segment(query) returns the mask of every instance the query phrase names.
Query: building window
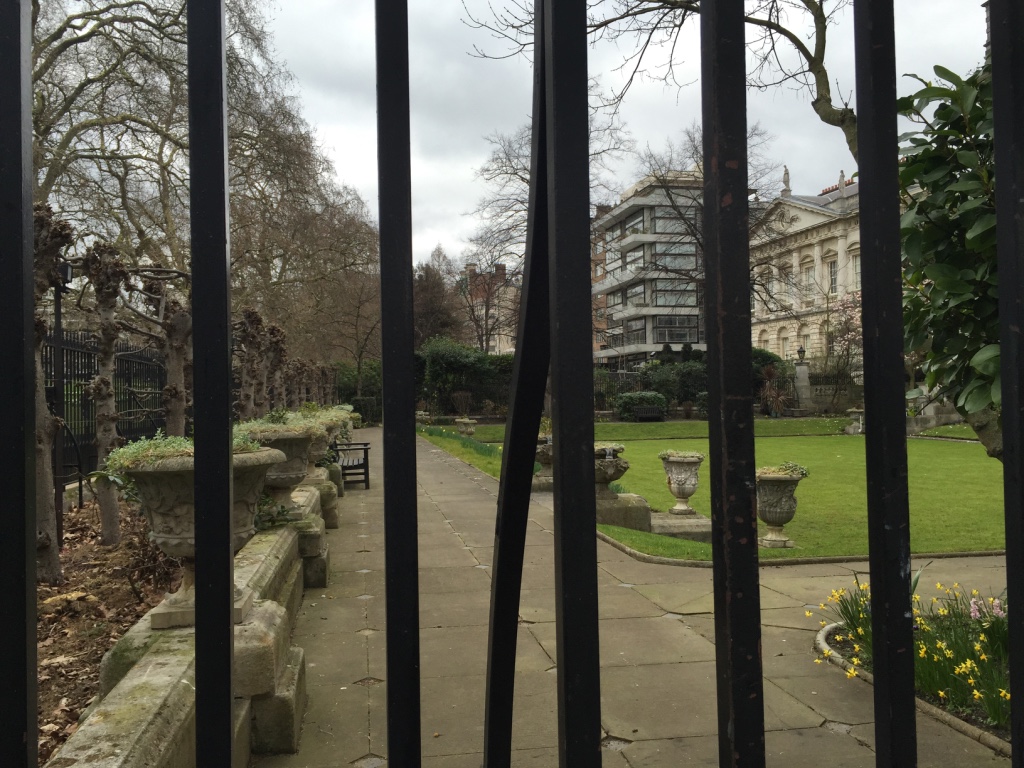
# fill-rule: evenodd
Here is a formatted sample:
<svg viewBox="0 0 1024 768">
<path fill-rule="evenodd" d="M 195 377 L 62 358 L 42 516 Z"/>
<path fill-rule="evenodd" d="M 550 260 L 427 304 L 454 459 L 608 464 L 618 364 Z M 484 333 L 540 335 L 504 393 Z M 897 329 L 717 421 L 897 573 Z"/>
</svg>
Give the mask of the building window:
<svg viewBox="0 0 1024 768">
<path fill-rule="evenodd" d="M 813 291 L 815 278 L 814 264 L 809 264 L 802 267 L 802 291 L 805 299 L 809 299 L 813 295 Z"/>
<path fill-rule="evenodd" d="M 654 263 L 660 268 L 670 270 L 696 270 L 698 266 L 695 243 L 690 243 L 655 242 L 654 247 Z"/>
<path fill-rule="evenodd" d="M 696 208 L 690 204 L 680 206 L 678 211 L 670 206 L 659 206 L 654 209 L 653 228 L 654 233 L 663 233 L 682 234 L 691 232 L 696 220 Z"/>
<path fill-rule="evenodd" d="M 626 321 L 624 324 L 625 332 L 623 337 L 624 345 L 646 344 L 646 322 L 645 318 L 636 318 Z"/>
<path fill-rule="evenodd" d="M 644 283 L 640 282 L 626 288 L 625 293 L 625 303 L 635 305 L 635 304 L 644 302 L 645 298 Z"/>
<path fill-rule="evenodd" d="M 684 280 L 661 279 L 653 281 L 653 305 L 658 306 L 697 306 L 697 293 L 695 284 Z"/>
<path fill-rule="evenodd" d="M 625 236 L 644 232 L 644 212 L 641 208 L 641 210 L 630 216 L 621 223 L 622 233 Z"/>
<path fill-rule="evenodd" d="M 855 290 L 861 290 L 861 260 L 859 255 L 853 255 L 852 260 L 854 287 Z"/>
<path fill-rule="evenodd" d="M 624 259 L 626 269 L 627 268 L 633 268 L 644 265 L 644 252 L 643 245 L 626 253 Z"/>
<path fill-rule="evenodd" d="M 781 352 L 781 356 L 784 360 L 789 358 L 789 338 L 784 336 L 780 338 Z"/>
<path fill-rule="evenodd" d="M 607 305 L 609 308 L 618 306 L 622 304 L 622 291 L 615 291 L 607 294 Z"/>
<path fill-rule="evenodd" d="M 675 343 L 698 343 L 699 319 L 697 315 L 673 315 L 671 316 L 655 316 L 654 321 L 654 340 L 656 344 Z"/>
<path fill-rule="evenodd" d="M 605 264 L 602 262 L 596 262 L 594 266 L 594 274 L 595 278 L 601 278 L 605 273 Z"/>
<path fill-rule="evenodd" d="M 838 292 L 838 264 L 836 260 L 827 262 L 828 286 L 828 293 L 835 296 Z"/>
<path fill-rule="evenodd" d="M 781 300 L 788 303 L 792 303 L 795 293 L 795 287 L 793 277 L 793 273 L 791 268 L 780 268 L 779 273 L 779 277 L 781 296 Z"/>
</svg>

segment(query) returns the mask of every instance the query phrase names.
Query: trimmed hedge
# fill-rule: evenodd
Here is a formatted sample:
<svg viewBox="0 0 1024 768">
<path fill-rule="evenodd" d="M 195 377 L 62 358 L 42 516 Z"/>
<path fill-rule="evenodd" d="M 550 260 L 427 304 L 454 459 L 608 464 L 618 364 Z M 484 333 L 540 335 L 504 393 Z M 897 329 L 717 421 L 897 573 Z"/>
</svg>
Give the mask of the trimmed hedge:
<svg viewBox="0 0 1024 768">
<path fill-rule="evenodd" d="M 619 418 L 625 421 L 635 421 L 634 408 L 641 406 L 652 406 L 659 407 L 664 411 L 667 407 L 667 401 L 664 395 L 653 391 L 640 391 L 642 392 L 625 393 L 618 395 L 615 400 L 615 407 L 619 414 Z"/>
</svg>

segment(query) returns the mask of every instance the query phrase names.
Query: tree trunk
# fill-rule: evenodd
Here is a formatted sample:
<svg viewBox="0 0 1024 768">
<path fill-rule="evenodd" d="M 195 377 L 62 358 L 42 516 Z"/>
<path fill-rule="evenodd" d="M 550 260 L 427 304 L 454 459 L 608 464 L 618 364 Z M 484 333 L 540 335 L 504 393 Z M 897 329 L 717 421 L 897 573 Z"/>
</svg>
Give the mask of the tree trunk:
<svg viewBox="0 0 1024 768">
<path fill-rule="evenodd" d="M 185 374 L 186 360 L 189 351 L 192 328 L 191 314 L 183 310 L 175 313 L 165 321 L 164 326 L 167 337 L 165 349 L 165 361 L 167 373 L 167 382 L 163 391 L 163 403 L 166 414 L 166 431 L 169 436 L 185 436 L 186 396 Z"/>
<path fill-rule="evenodd" d="M 36 518 L 37 522 L 36 557 L 37 581 L 56 586 L 63 582 L 56 528 L 56 513 L 54 495 L 54 478 L 51 455 L 54 439 L 60 426 L 59 421 L 49 411 L 46 400 L 42 361 L 43 338 L 37 327 L 35 346 L 35 363 L 36 373 L 35 400 L 36 422 L 35 440 Z"/>
<path fill-rule="evenodd" d="M 121 331 L 116 315 L 120 288 L 127 276 L 118 254 L 113 247 L 100 243 L 89 249 L 85 257 L 85 263 L 96 298 L 98 329 L 95 336 L 98 343 L 97 374 L 87 389 L 96 407 L 95 417 L 98 467 L 104 468 L 107 457 L 118 445 L 117 424 L 119 417 L 113 383 L 115 376 L 115 347 Z M 101 531 L 101 544 L 115 546 L 120 540 L 119 509 L 117 493 L 113 484 L 103 478 L 98 478 L 94 485 L 100 509 Z"/>
<path fill-rule="evenodd" d="M 965 418 L 967 422 L 975 431 L 981 443 L 985 448 L 989 456 L 1002 462 L 1003 448 L 1002 430 L 999 413 L 990 407 L 980 412 L 967 414 Z"/>
</svg>

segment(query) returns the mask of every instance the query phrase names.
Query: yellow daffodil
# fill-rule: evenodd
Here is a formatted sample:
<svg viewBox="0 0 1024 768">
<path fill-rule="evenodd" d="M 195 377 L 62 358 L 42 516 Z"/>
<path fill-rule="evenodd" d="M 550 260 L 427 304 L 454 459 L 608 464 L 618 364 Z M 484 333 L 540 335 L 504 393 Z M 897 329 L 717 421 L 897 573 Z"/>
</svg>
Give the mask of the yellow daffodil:
<svg viewBox="0 0 1024 768">
<path fill-rule="evenodd" d="M 975 700 L 979 700 L 983 698 L 983 694 L 976 689 L 974 689 L 972 693 L 972 695 Z"/>
<path fill-rule="evenodd" d="M 946 698 L 946 694 L 944 690 L 939 690 L 938 693 L 939 698 L 943 700 Z"/>
<path fill-rule="evenodd" d="M 857 677 L 857 671 L 855 668 L 851 668 L 847 670 L 846 677 L 849 679 L 853 679 L 851 678 Z"/>
<path fill-rule="evenodd" d="M 809 610 L 805 610 L 805 616 L 807 617 L 811 617 L 813 616 L 813 612 Z"/>
</svg>

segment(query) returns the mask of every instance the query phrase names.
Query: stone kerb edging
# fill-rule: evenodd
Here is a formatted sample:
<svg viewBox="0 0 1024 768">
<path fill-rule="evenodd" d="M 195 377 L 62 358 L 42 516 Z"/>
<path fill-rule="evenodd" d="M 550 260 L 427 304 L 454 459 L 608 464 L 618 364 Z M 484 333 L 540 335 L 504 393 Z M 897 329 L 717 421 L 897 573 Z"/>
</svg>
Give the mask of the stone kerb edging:
<svg viewBox="0 0 1024 768">
<path fill-rule="evenodd" d="M 933 705 L 915 696 L 915 701 L 917 710 L 939 721 L 955 730 L 1006 757 L 1011 757 L 1011 744 L 988 732 L 976 727 Z M 873 686 L 873 675 L 860 667 L 856 667 L 839 654 L 829 645 L 827 638 L 832 632 L 842 627 L 841 623 L 832 623 L 821 629 L 817 634 L 815 640 L 815 648 L 824 655 L 827 662 L 835 665 L 844 670 L 856 669 L 858 678 Z"/>
<path fill-rule="evenodd" d="M 251 587 L 257 599 L 247 618 L 235 627 L 235 690 L 236 695 L 235 768 L 247 766 L 251 746 L 266 753 L 297 750 L 299 725 L 306 700 L 303 649 L 290 646 L 291 630 L 301 604 L 305 559 L 321 559 L 324 555 L 300 556 L 304 537 L 308 545 L 324 536 L 317 492 L 296 493 L 304 503 L 301 523 L 258 532 L 235 558 L 236 584 Z M 65 768 L 77 765 L 105 768 L 195 768 L 194 628 L 152 630 L 148 613 L 125 634 L 105 656 L 100 671 L 100 696 L 69 740 L 46 764 L 47 768 Z M 304 530 L 313 516 L 319 520 L 318 530 Z"/>
<path fill-rule="evenodd" d="M 633 549 L 627 545 L 598 530 L 597 538 L 639 561 L 652 564 L 699 568 L 713 568 L 712 561 L 678 559 L 646 554 Z M 827 564 L 857 562 L 868 562 L 868 555 L 853 555 L 849 556 L 801 557 L 759 559 L 759 567 L 788 566 L 818 564 Z M 913 553 L 913 559 L 944 559 L 995 556 L 1005 556 L 1006 550 L 977 551 L 934 553 Z"/>
</svg>

